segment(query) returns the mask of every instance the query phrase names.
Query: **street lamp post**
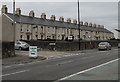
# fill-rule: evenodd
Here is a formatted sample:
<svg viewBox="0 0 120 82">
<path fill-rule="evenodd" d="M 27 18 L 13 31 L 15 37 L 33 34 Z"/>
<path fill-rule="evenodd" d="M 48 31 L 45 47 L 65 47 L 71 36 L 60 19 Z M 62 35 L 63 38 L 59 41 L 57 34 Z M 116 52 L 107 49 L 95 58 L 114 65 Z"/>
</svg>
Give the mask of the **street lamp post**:
<svg viewBox="0 0 120 82">
<path fill-rule="evenodd" d="M 13 33 L 14 31 L 13 38 L 15 44 L 15 0 L 13 0 Z M 14 56 L 15 54 L 15 45 L 14 47 Z"/>
<path fill-rule="evenodd" d="M 80 18 L 79 5 L 79 0 L 78 1 L 78 25 L 79 37 L 79 51 L 80 49 Z"/>
</svg>

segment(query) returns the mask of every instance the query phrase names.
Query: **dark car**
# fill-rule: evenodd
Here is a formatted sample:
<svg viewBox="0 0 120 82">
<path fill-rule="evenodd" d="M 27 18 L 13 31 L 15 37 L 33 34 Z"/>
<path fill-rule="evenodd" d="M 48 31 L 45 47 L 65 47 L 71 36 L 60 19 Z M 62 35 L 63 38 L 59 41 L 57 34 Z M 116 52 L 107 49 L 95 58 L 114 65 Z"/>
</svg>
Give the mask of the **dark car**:
<svg viewBox="0 0 120 82">
<path fill-rule="evenodd" d="M 120 48 L 120 43 L 118 43 L 118 48 Z"/>
<path fill-rule="evenodd" d="M 111 50 L 111 46 L 110 43 L 106 42 L 100 42 L 98 46 L 98 50 Z"/>
</svg>

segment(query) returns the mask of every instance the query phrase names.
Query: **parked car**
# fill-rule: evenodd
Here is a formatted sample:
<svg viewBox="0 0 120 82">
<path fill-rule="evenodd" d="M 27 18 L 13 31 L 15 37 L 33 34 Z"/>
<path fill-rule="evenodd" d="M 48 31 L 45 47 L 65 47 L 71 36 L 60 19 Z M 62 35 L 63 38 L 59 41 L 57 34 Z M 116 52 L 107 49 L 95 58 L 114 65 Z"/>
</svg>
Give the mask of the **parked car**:
<svg viewBox="0 0 120 82">
<path fill-rule="evenodd" d="M 24 49 L 28 49 L 30 45 L 27 43 L 23 41 L 19 41 L 15 42 L 15 49 L 19 49 L 20 50 Z"/>
<path fill-rule="evenodd" d="M 120 48 L 120 43 L 118 43 L 118 48 Z"/>
<path fill-rule="evenodd" d="M 106 42 L 100 42 L 98 46 L 98 50 L 111 50 L 111 46 L 110 43 Z"/>
</svg>

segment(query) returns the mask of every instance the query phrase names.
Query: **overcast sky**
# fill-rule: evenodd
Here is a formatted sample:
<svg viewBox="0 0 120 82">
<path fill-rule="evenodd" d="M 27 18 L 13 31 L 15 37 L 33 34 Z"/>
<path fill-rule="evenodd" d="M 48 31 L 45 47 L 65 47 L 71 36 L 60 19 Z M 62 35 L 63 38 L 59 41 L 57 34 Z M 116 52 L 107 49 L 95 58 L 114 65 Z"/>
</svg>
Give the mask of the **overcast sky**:
<svg viewBox="0 0 120 82">
<path fill-rule="evenodd" d="M 89 2 L 82 2 L 81 0 L 80 5 L 80 20 L 84 21 L 85 22 L 90 22 L 98 24 L 103 25 L 109 30 L 115 33 L 115 37 L 119 36 L 118 35 L 118 34 L 114 29 L 118 28 L 118 2 L 93 2 L 95 1 Z M 34 10 L 35 14 L 36 17 L 40 17 L 41 13 L 46 13 L 47 17 L 47 19 L 49 19 L 51 15 L 55 15 L 56 16 L 56 20 L 58 20 L 60 16 L 63 16 L 65 20 L 65 22 L 67 18 L 71 18 L 73 22 L 73 19 L 77 19 L 77 2 L 49 2 L 45 1 L 47 2 L 17 2 L 16 4 L 16 8 L 21 8 L 23 16 L 24 15 L 28 15 L 30 10 Z M 8 12 L 12 13 L 12 2 L 4 2 L 0 3 L 0 8 L 1 8 L 3 4 L 7 5 L 8 9 Z"/>
</svg>

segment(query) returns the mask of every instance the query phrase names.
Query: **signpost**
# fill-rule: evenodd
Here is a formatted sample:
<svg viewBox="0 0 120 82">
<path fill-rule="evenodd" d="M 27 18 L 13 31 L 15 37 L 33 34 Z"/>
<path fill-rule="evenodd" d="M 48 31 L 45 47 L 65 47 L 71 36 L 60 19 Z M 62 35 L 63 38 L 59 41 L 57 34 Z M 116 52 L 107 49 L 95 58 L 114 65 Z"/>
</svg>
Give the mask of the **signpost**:
<svg viewBox="0 0 120 82">
<path fill-rule="evenodd" d="M 29 46 L 29 57 L 32 58 L 37 58 L 38 57 L 37 52 L 37 46 Z"/>
</svg>

